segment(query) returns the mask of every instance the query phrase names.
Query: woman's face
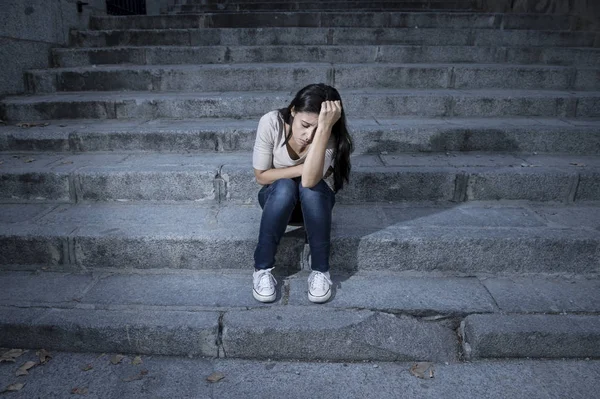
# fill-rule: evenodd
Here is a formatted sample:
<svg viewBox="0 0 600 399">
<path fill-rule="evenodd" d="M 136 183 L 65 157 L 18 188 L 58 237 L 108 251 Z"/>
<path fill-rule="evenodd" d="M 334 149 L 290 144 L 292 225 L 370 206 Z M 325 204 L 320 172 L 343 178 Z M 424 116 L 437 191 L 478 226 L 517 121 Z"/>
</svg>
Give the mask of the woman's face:
<svg viewBox="0 0 600 399">
<path fill-rule="evenodd" d="M 317 113 L 297 112 L 299 113 L 292 112 L 293 116 L 292 131 L 292 138 L 299 147 L 304 148 L 312 142 L 314 134 L 316 130 L 319 115 Z"/>
</svg>

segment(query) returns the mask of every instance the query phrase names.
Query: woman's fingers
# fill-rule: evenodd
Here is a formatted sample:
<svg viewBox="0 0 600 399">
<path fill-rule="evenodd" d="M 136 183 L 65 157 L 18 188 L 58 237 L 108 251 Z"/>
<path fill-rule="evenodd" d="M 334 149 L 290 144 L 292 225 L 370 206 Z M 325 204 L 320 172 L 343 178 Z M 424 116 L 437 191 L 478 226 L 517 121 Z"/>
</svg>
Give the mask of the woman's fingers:
<svg viewBox="0 0 600 399">
<path fill-rule="evenodd" d="M 341 116 L 342 108 L 340 100 L 331 101 L 323 101 L 321 107 L 321 114 L 320 119 L 323 118 L 321 121 L 329 123 L 335 123 Z"/>
<path fill-rule="evenodd" d="M 322 110 L 323 108 L 327 110 L 332 109 L 340 109 L 341 111 L 341 101 L 338 100 L 332 101 L 327 100 L 322 103 Z"/>
</svg>

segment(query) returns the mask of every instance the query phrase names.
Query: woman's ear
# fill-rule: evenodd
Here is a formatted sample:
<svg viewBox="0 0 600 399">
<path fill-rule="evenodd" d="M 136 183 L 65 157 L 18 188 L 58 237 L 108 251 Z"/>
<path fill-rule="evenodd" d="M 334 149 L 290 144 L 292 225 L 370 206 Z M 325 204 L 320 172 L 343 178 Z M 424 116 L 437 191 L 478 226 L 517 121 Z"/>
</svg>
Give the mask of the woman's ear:
<svg viewBox="0 0 600 399">
<path fill-rule="evenodd" d="M 290 111 L 291 112 L 291 116 L 294 117 L 295 117 L 295 108 L 293 105 Z"/>
</svg>

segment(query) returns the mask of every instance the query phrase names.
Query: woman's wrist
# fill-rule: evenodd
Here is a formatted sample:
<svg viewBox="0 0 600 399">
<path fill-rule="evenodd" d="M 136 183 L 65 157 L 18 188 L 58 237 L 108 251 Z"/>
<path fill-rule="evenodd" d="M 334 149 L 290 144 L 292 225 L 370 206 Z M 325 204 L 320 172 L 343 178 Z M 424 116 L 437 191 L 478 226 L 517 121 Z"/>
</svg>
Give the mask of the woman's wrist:
<svg viewBox="0 0 600 399">
<path fill-rule="evenodd" d="M 330 135 L 332 130 L 332 126 L 328 125 L 319 125 L 315 133 L 315 137 L 317 135 L 324 135 L 328 136 Z"/>
</svg>

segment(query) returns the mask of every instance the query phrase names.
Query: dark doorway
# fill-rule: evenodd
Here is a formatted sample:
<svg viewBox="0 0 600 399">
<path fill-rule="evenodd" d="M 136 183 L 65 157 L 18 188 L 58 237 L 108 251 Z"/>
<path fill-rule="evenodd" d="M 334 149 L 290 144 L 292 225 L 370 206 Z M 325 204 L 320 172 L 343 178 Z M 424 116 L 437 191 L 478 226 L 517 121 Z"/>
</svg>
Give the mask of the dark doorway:
<svg viewBox="0 0 600 399">
<path fill-rule="evenodd" d="M 107 12 L 110 15 L 146 15 L 146 0 L 106 0 Z"/>
</svg>

